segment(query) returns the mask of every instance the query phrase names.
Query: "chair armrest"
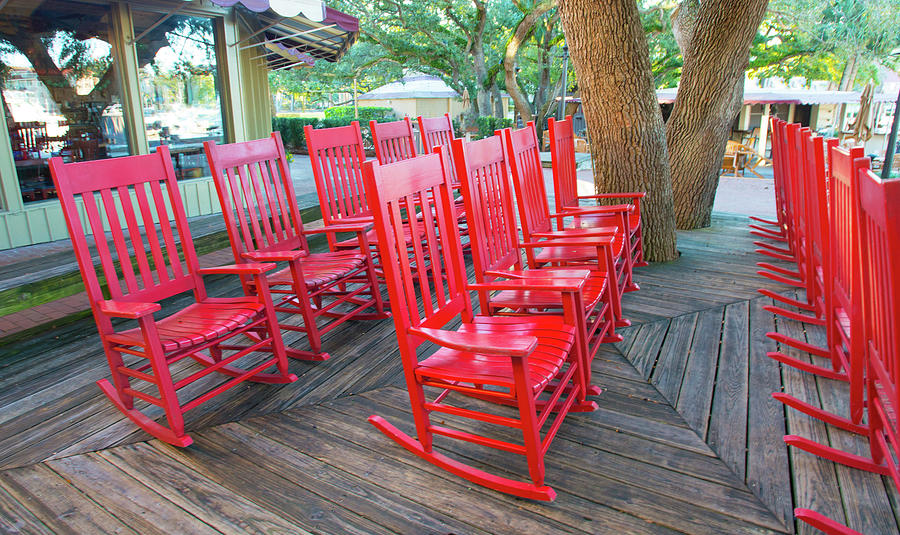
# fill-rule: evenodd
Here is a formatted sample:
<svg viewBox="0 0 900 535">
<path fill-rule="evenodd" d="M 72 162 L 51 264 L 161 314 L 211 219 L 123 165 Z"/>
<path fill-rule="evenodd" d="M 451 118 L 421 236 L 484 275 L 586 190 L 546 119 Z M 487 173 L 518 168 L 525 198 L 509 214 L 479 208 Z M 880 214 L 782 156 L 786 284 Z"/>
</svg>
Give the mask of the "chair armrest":
<svg viewBox="0 0 900 535">
<path fill-rule="evenodd" d="M 249 263 L 247 264 L 241 264 L 221 266 L 198 269 L 198 273 L 202 275 L 217 274 L 257 275 L 260 275 L 277 267 L 274 263 Z"/>
<path fill-rule="evenodd" d="M 364 232 L 369 230 L 373 225 L 373 221 L 365 222 L 361 221 L 357 223 L 345 223 L 330 225 L 316 229 L 305 229 L 303 234 L 319 234 L 330 233 L 353 232 Z"/>
<path fill-rule="evenodd" d="M 98 304 L 99 311 L 107 316 L 134 319 L 153 314 L 155 312 L 161 310 L 161 304 L 150 302 L 126 302 L 106 300 L 101 300 Z"/>
<path fill-rule="evenodd" d="M 274 251 L 262 252 L 258 251 L 250 252 L 246 252 L 241 255 L 244 259 L 251 260 L 255 262 L 263 262 L 290 261 L 307 256 L 309 254 L 305 251 L 299 250 L 287 250 L 283 251 Z"/>
<path fill-rule="evenodd" d="M 527 335 L 512 335 L 504 336 L 502 341 L 493 335 L 470 333 L 462 333 L 439 329 L 410 327 L 409 333 L 446 348 L 475 353 L 516 357 L 526 357 L 534 351 L 538 341 L 536 337 Z"/>
<path fill-rule="evenodd" d="M 542 268 L 526 270 L 492 271 L 484 272 L 488 276 L 503 277 L 515 280 L 539 278 L 583 279 L 590 276 L 590 270 L 586 268 L 571 267 L 567 268 L 563 267 L 555 267 L 547 269 Z"/>
<path fill-rule="evenodd" d="M 607 237 L 615 235 L 618 231 L 618 228 L 614 226 L 604 226 L 602 227 L 578 228 L 547 232 L 535 232 L 530 235 L 534 237 L 552 239 L 569 238 Z"/>
<path fill-rule="evenodd" d="M 586 279 L 590 275 L 585 269 L 583 277 L 562 277 L 556 278 L 544 276 L 529 278 L 494 281 L 482 283 L 475 283 L 467 285 L 468 290 L 497 291 L 507 290 L 540 291 L 551 291 L 574 292 L 583 289 Z"/>
<path fill-rule="evenodd" d="M 578 196 L 579 199 L 607 199 L 624 198 L 641 199 L 647 196 L 647 192 L 623 192 L 621 193 L 608 193 L 591 195 L 583 196 Z"/>
<path fill-rule="evenodd" d="M 521 242 L 520 246 L 527 249 L 550 247 L 569 247 L 610 246 L 614 243 L 615 237 L 609 234 L 605 234 L 597 236 L 572 236 L 568 239 L 562 238 L 554 238 L 542 241 L 528 242 Z"/>
<path fill-rule="evenodd" d="M 630 212 L 634 211 L 635 207 L 633 204 L 616 204 L 618 205 L 600 206 L 575 207 L 565 208 L 565 213 L 572 216 L 581 215 L 602 214 L 606 213 L 611 214 L 623 212 Z"/>
</svg>

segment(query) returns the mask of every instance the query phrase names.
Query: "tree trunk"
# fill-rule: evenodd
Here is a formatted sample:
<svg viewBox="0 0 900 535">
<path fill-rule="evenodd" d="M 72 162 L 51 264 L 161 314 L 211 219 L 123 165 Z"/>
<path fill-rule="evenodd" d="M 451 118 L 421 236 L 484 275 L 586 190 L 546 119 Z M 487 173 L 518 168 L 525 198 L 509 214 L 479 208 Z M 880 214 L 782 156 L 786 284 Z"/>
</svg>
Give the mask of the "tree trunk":
<svg viewBox="0 0 900 535">
<path fill-rule="evenodd" d="M 683 45 L 684 63 L 680 85 L 666 131 L 674 194 L 675 211 L 678 228 L 687 229 L 709 226 L 722 160 L 731 128 L 743 100 L 743 82 L 749 58 L 749 47 L 767 7 L 768 0 L 726 0 L 699 3 L 695 0 L 685 0 L 673 17 L 678 27 L 677 41 Z"/>
<path fill-rule="evenodd" d="M 645 257 L 652 261 L 669 261 L 677 257 L 670 175 L 665 139 L 665 129 L 656 97 L 645 35 L 635 0 L 559 0 L 559 9 L 570 52 L 577 74 L 585 116 L 590 134 L 595 186 L 598 192 L 646 191 L 648 195 L 642 204 L 643 232 Z"/>
<path fill-rule="evenodd" d="M 553 1 L 545 0 L 537 5 L 520 20 L 513 35 L 508 42 L 505 50 L 503 62 L 505 74 L 505 84 L 511 99 L 514 103 L 516 110 L 522 118 L 523 123 L 533 120 L 534 116 L 531 107 L 519 86 L 516 74 L 517 60 L 519 49 L 533 32 L 534 26 L 543 15 L 555 6 Z"/>
</svg>

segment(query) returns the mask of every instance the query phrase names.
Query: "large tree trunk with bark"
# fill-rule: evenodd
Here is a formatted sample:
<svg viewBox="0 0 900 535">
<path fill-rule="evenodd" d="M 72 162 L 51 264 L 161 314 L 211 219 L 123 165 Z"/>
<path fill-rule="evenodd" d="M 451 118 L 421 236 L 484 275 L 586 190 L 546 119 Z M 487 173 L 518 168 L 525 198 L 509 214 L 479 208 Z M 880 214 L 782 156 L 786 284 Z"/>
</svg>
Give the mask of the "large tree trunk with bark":
<svg viewBox="0 0 900 535">
<path fill-rule="evenodd" d="M 643 229 L 645 257 L 652 261 L 668 261 L 676 258 L 672 192 L 663 121 L 656 98 L 646 39 L 635 0 L 559 0 L 559 9 L 571 56 L 574 62 L 591 142 L 595 187 L 598 192 L 648 191 L 648 196 L 642 204 Z"/>
<path fill-rule="evenodd" d="M 767 7 L 768 0 L 724 0 L 712 1 L 684 0 L 673 16 L 676 35 L 684 60 L 681 79 L 673 110 L 668 122 L 666 135 L 673 185 L 677 228 L 688 229 L 709 226 L 721 164 L 731 127 L 743 100 L 743 82 L 749 58 L 749 47 Z"/>
</svg>

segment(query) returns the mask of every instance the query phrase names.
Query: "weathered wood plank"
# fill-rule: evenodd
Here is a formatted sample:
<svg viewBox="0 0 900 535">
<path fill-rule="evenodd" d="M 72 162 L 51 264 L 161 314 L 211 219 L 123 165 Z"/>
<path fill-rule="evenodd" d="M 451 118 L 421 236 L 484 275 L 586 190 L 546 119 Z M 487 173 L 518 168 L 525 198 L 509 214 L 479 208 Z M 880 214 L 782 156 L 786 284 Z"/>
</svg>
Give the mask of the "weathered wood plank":
<svg viewBox="0 0 900 535">
<path fill-rule="evenodd" d="M 636 368 L 645 379 L 648 379 L 656 362 L 670 324 L 669 320 L 657 321 L 659 322 L 648 323 L 640 326 L 634 343 L 625 355 L 626 359 Z"/>
<path fill-rule="evenodd" d="M 109 533 L 138 534 L 86 496 L 45 465 L 35 465 L 1 472 L 0 480 L 13 496 L 32 511 L 51 531 L 58 533 L 82 534 L 93 533 Z"/>
<path fill-rule="evenodd" d="M 740 479 L 744 479 L 746 472 L 746 432 L 748 393 L 749 325 L 749 303 L 743 302 L 725 307 L 722 344 L 719 360 L 707 438 L 707 442 Z"/>
<path fill-rule="evenodd" d="M 662 346 L 656 366 L 651 376 L 651 382 L 670 403 L 674 404 L 677 400 L 678 394 L 683 378 L 688 355 L 698 315 L 697 313 L 677 317 L 672 319 L 666 338 Z"/>
<path fill-rule="evenodd" d="M 715 374 L 719 357 L 720 342 L 723 326 L 724 308 L 716 308 L 700 312 L 692 339 L 691 347 L 676 405 L 676 409 L 690 427 L 701 437 L 706 437 L 715 380 Z"/>
<path fill-rule="evenodd" d="M 260 534 L 285 533 L 310 534 L 305 529 L 282 518 L 279 514 L 267 510 L 238 494 L 215 483 L 192 470 L 144 444 L 137 444 L 112 449 L 99 453 L 101 457 L 144 485 L 215 529 L 225 533 L 256 533 Z"/>
<path fill-rule="evenodd" d="M 0 532 L 12 534 L 32 534 L 49 535 L 54 533 L 20 502 L 13 497 L 4 487 L 3 481 L 0 479 Z"/>
<path fill-rule="evenodd" d="M 785 526 L 793 526 L 793 508 L 790 477 L 790 465 L 782 438 L 785 433 L 784 406 L 771 397 L 771 393 L 781 389 L 780 369 L 777 362 L 765 356 L 766 352 L 774 349 L 774 344 L 765 334 L 775 329 L 774 316 L 762 308 L 772 299 L 759 298 L 750 301 L 750 353 L 747 446 L 747 482 L 750 487 Z"/>
</svg>

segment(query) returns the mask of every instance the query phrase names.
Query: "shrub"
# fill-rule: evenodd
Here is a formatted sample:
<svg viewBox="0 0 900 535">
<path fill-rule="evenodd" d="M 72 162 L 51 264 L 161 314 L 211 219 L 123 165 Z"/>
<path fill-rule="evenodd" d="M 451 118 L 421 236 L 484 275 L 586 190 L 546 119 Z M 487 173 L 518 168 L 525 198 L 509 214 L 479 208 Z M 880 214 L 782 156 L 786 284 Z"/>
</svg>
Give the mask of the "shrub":
<svg viewBox="0 0 900 535">
<path fill-rule="evenodd" d="M 350 124 L 352 120 L 359 120 L 361 124 L 366 124 L 371 120 L 378 122 L 386 122 L 398 119 L 392 108 L 387 107 L 361 106 L 358 109 L 358 119 L 356 117 L 356 112 L 353 106 L 339 106 L 325 109 L 324 111 L 325 119 L 341 119 L 347 121 L 342 124 Z"/>
<path fill-rule="evenodd" d="M 477 136 L 478 139 L 493 136 L 496 130 L 512 126 L 512 119 L 501 118 L 490 116 L 479 116 L 477 120 L 478 131 Z"/>
<path fill-rule="evenodd" d="M 306 152 L 306 143 L 303 129 L 305 125 L 312 125 L 315 129 L 318 125 L 320 120 L 314 117 L 273 117 L 272 122 L 273 131 L 280 132 L 287 152 L 293 151 Z"/>
</svg>

